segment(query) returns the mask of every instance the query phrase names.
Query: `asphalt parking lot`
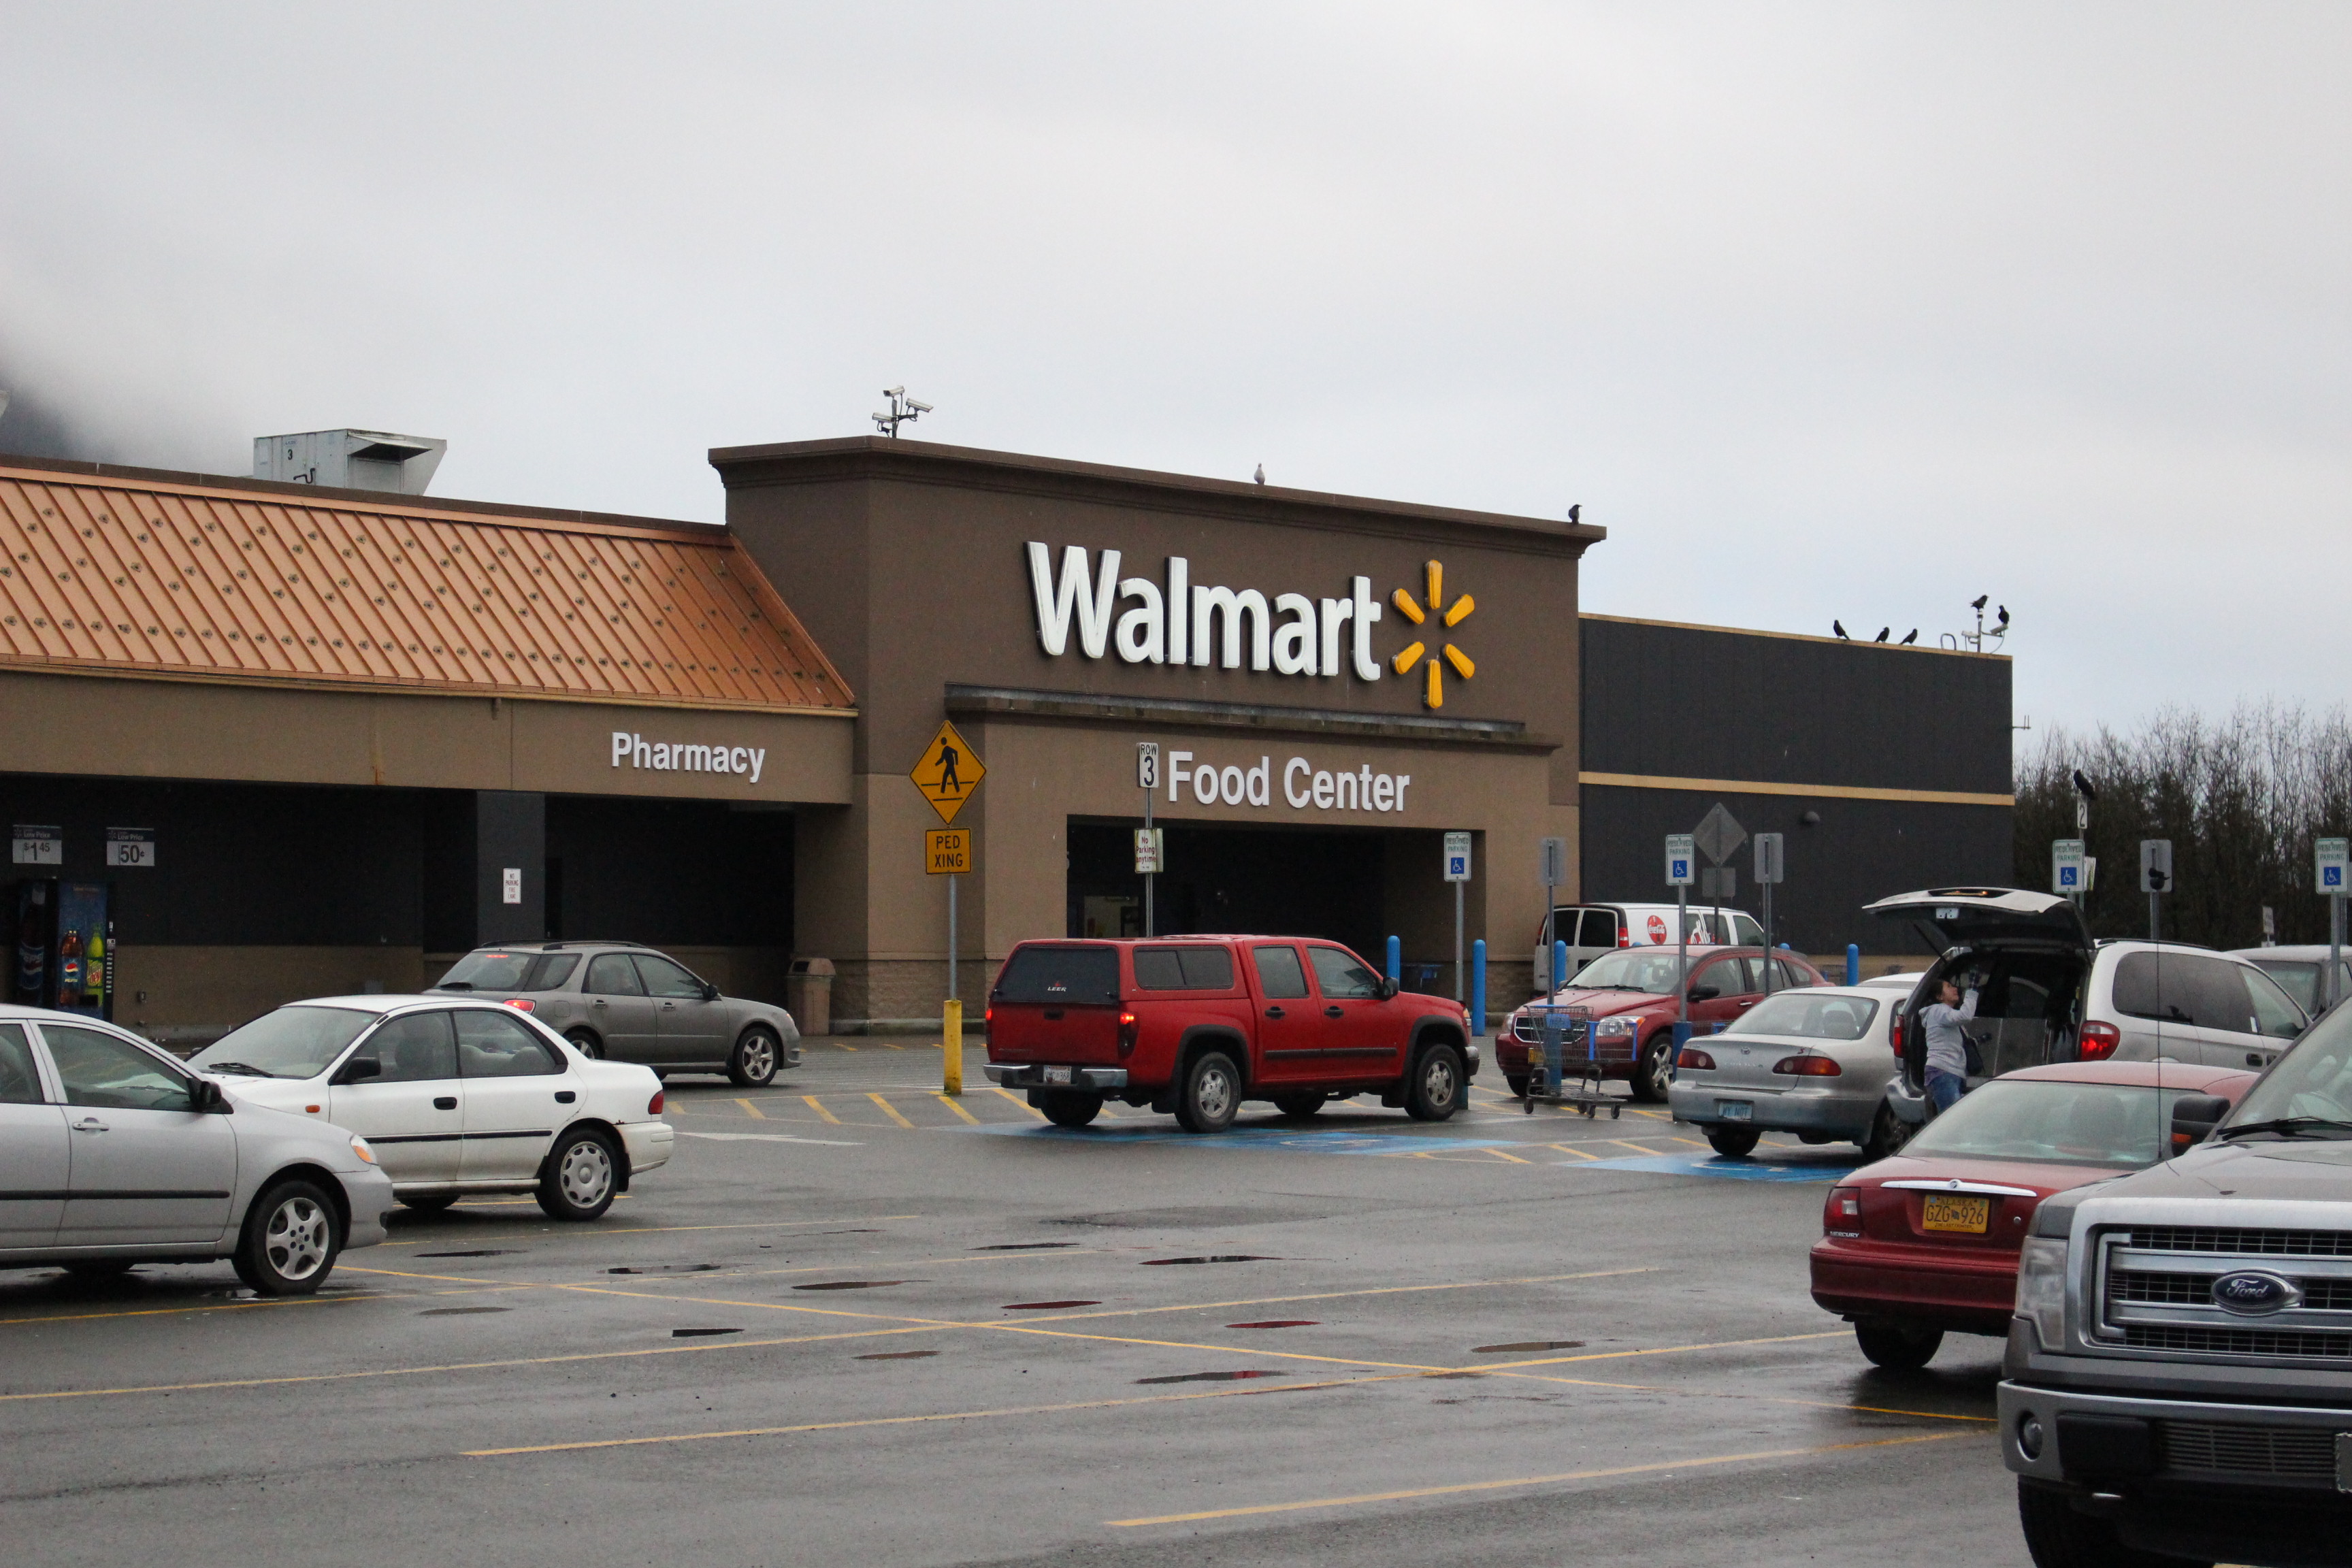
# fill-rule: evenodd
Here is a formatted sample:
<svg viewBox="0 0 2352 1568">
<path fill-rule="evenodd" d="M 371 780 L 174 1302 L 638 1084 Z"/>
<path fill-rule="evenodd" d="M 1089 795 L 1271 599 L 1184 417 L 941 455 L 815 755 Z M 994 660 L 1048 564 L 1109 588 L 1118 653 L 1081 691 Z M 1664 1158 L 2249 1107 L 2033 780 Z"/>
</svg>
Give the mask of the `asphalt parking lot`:
<svg viewBox="0 0 2352 1568">
<path fill-rule="evenodd" d="M 1082 1133 L 1056 1130 L 982 1079 L 975 1049 L 960 1101 L 936 1095 L 938 1052 L 910 1042 L 813 1042 L 803 1067 L 755 1093 L 701 1078 L 671 1081 L 679 1154 L 591 1226 L 552 1226 L 528 1199 L 472 1202 L 432 1219 L 402 1215 L 389 1245 L 350 1254 L 318 1298 L 259 1303 L 222 1266 L 152 1268 L 102 1285 L 38 1272 L 0 1276 L 8 1536 L 19 1562 L 723 1563 L 1552 1563 L 1571 1556 L 1634 1564 L 1863 1563 L 1918 1555 L 1958 1565 L 2026 1562 L 1990 1423 L 1999 1345 L 1954 1338 L 1925 1375 L 1878 1373 L 1807 1297 L 1805 1258 L 1829 1178 L 1853 1152 L 1767 1144 L 1747 1179 L 1728 1179 L 1690 1131 L 1639 1108 L 1596 1122 L 1478 1093 L 1475 1113 L 1432 1129 L 1364 1100 L 1297 1125 L 1253 1106 L 1233 1135 L 1202 1140 L 1123 1107 Z"/>
</svg>

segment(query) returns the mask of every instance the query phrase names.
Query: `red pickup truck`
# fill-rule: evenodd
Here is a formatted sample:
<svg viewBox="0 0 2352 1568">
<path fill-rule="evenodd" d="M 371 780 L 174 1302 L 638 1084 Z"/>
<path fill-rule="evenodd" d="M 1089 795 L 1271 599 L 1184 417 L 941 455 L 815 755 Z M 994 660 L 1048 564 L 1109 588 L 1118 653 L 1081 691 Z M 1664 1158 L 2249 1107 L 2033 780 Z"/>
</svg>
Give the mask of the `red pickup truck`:
<svg viewBox="0 0 2352 1568">
<path fill-rule="evenodd" d="M 1202 936 L 1152 941 L 1032 942 L 1009 954 L 991 990 L 987 1012 L 988 1078 L 1002 1087 L 1027 1089 L 1030 1104 L 1061 1127 L 1085 1127 L 1109 1099 L 1173 1115 L 1191 1132 L 1215 1132 L 1229 1128 L 1244 1100 L 1269 1100 L 1288 1118 L 1311 1117 L 1328 1099 L 1374 1092 L 1419 1121 L 1444 1121 L 1466 1103 L 1468 1080 L 1479 1065 L 1465 1007 L 1450 1000 L 1403 992 L 1351 952 L 1332 942 L 1270 936 Z"/>
</svg>

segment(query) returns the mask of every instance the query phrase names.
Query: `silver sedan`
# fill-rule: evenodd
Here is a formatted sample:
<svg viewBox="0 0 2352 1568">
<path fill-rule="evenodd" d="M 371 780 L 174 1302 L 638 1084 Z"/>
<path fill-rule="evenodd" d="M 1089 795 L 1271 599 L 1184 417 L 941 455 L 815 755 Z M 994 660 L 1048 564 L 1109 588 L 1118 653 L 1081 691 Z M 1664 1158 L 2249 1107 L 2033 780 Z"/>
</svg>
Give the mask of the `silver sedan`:
<svg viewBox="0 0 2352 1568">
<path fill-rule="evenodd" d="M 1733 1158 L 1750 1153 L 1764 1131 L 1795 1132 L 1807 1143 L 1853 1141 L 1874 1161 L 1895 1152 L 1912 1131 L 1886 1103 L 1897 1068 L 1888 1030 L 1900 1000 L 1882 986 L 1814 987 L 1778 994 L 1759 1003 L 1717 1035 L 1694 1037 L 1680 1055 L 1668 1099 L 1675 1120 L 1701 1126 L 1717 1153 Z"/>
</svg>

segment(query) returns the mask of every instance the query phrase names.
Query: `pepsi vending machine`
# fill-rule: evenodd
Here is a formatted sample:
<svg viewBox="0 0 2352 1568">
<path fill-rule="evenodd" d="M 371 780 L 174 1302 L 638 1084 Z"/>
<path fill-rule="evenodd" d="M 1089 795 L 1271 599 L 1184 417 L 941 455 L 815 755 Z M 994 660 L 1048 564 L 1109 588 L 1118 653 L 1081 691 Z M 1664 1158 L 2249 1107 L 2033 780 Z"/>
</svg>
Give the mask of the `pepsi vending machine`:
<svg viewBox="0 0 2352 1568">
<path fill-rule="evenodd" d="M 115 954 L 109 883 L 32 878 L 16 884 L 15 903 L 16 950 L 11 998 L 21 1004 L 112 1018 Z"/>
</svg>

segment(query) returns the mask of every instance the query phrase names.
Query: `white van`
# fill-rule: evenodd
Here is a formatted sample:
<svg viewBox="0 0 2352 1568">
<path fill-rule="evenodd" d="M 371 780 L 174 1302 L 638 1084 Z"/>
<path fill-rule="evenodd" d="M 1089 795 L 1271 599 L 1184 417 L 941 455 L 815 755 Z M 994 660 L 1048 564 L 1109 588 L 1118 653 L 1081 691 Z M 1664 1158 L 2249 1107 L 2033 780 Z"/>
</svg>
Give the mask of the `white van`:
<svg viewBox="0 0 2352 1568">
<path fill-rule="evenodd" d="M 1554 909 L 1549 936 L 1540 923 L 1535 934 L 1531 990 L 1538 995 L 1548 993 L 1552 957 L 1550 941 L 1566 942 L 1568 955 L 1563 982 L 1602 953 L 1622 947 L 1675 944 L 1675 904 L 1654 903 L 1601 903 L 1559 906 Z M 1689 945 L 1695 948 L 1719 945 L 1762 946 L 1763 934 L 1759 922 L 1746 910 L 1694 904 L 1687 910 Z"/>
</svg>

